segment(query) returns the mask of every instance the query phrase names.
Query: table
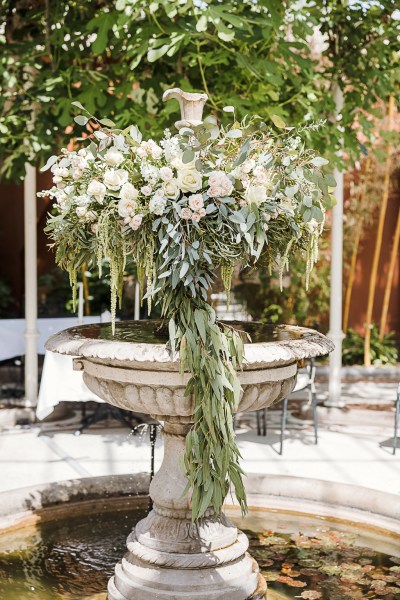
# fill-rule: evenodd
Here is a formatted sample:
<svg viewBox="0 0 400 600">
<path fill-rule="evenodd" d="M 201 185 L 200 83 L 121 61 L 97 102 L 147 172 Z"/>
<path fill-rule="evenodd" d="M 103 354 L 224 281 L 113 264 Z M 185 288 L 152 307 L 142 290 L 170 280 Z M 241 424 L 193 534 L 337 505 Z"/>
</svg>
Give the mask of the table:
<svg viewBox="0 0 400 600">
<path fill-rule="evenodd" d="M 95 401 L 101 403 L 105 402 L 96 395 L 90 391 L 84 382 L 82 371 L 73 371 L 73 357 L 46 351 L 44 361 L 39 393 L 36 415 L 40 421 L 50 415 L 58 404 L 63 401 L 74 401 L 78 402 L 89 401 Z"/>
<path fill-rule="evenodd" d="M 21 356 L 25 354 L 25 340 L 24 336 L 25 328 L 25 319 L 0 319 L 0 361 L 2 361 L 13 358 L 17 356 Z M 62 330 L 79 324 L 77 317 L 63 317 L 61 318 L 39 318 L 37 321 L 38 334 L 37 346 L 38 354 L 45 354 L 45 350 L 44 345 L 46 340 L 55 333 Z M 100 316 L 86 316 L 82 318 L 84 324 L 98 323 L 100 320 Z"/>
</svg>

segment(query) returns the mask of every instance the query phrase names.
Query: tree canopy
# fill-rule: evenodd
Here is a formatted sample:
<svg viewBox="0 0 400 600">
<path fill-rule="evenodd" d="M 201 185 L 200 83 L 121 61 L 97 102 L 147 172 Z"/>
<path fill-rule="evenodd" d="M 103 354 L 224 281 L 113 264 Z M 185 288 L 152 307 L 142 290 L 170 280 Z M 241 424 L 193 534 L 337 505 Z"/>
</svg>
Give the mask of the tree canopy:
<svg viewBox="0 0 400 600">
<path fill-rule="evenodd" d="M 77 100 L 93 114 L 112 117 L 119 127 L 134 123 L 146 134 L 157 136 L 175 120 L 177 106 L 161 102 L 162 92 L 169 87 L 208 92 L 208 110 L 222 118 L 224 106 L 235 105 L 238 115 L 257 114 L 266 120 L 276 114 L 291 126 L 327 118 L 327 127 L 310 133 L 316 147 L 337 162 L 335 152 L 342 136 L 346 153 L 353 159 L 366 152 L 374 133 L 367 114 L 377 110 L 376 101 L 398 93 L 398 67 L 400 55 L 400 13 L 397 0 L 313 0 L 277 2 L 273 0 L 188 1 L 180 0 L 68 0 L 2 0 L 0 27 L 0 120 L 1 172 L 3 177 L 16 180 L 24 176 L 26 161 L 43 163 L 57 146 L 64 145 L 81 132 L 72 120 L 77 108 L 70 103 Z M 344 91 L 344 106 L 339 125 L 331 117 L 334 110 L 332 86 L 336 80 Z M 354 122 L 364 134 L 365 147 L 360 144 Z"/>
</svg>

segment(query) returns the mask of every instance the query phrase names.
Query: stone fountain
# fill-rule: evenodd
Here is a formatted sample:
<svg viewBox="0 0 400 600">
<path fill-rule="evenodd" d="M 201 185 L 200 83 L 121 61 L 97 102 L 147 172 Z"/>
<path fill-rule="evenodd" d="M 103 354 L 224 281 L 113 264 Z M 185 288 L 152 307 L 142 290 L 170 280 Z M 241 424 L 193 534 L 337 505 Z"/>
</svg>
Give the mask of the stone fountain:
<svg viewBox="0 0 400 600">
<path fill-rule="evenodd" d="M 108 586 L 108 600 L 260 600 L 266 595 L 266 583 L 255 560 L 248 554 L 248 539 L 224 515 L 216 516 L 211 507 L 199 522 L 191 522 L 190 496 L 184 494 L 186 479 L 181 465 L 186 435 L 193 421 L 193 398 L 184 394 L 189 375 L 182 377 L 179 372 L 179 357 L 171 355 L 166 345 L 166 338 L 159 321 L 117 322 L 114 337 L 109 324 L 85 325 L 68 329 L 51 337 L 46 344 L 47 350 L 74 356 L 74 368 L 83 371 L 84 381 L 91 390 L 105 401 L 120 408 L 150 415 L 163 423 L 164 455 L 162 466 L 151 483 L 150 495 L 154 503 L 153 509 L 146 518 L 139 522 L 127 539 L 127 553 L 117 566 Z M 299 361 L 328 353 L 332 348 L 331 342 L 324 336 L 310 329 L 284 325 L 278 326 L 232 322 L 233 326 L 248 331 L 253 342 L 245 344 L 245 365 L 239 376 L 243 391 L 238 411 L 249 412 L 265 408 L 289 394 L 294 387 Z"/>
<path fill-rule="evenodd" d="M 182 465 L 186 436 L 193 422 L 194 399 L 184 393 L 189 374 L 182 377 L 179 372 L 179 357 L 168 352 L 160 321 L 118 322 L 113 336 L 110 325 L 89 325 L 72 328 L 59 333 L 49 339 L 45 347 L 51 351 L 74 356 L 75 369 L 83 371 L 83 378 L 89 389 L 105 401 L 120 408 L 150 415 L 163 423 L 164 455 L 162 466 L 151 483 L 150 494 L 154 504 L 148 516 L 137 524 L 127 540 L 128 552 L 117 566 L 108 586 L 108 600 L 258 600 L 265 596 L 266 584 L 254 559 L 247 553 L 248 539 L 224 515 L 216 516 L 211 506 L 200 521 L 192 523 L 190 496 L 184 493 L 187 484 Z M 245 344 L 244 368 L 239 377 L 243 391 L 238 411 L 249 412 L 265 408 L 289 394 L 294 388 L 299 361 L 328 353 L 332 348 L 331 342 L 321 334 L 305 328 L 232 322 L 233 326 L 250 334 L 253 343 Z M 177 99 L 181 109 L 181 120 L 176 123 L 177 128 L 197 125 L 202 122 L 202 110 L 208 95 L 187 93 L 179 89 L 165 91 L 164 100 Z"/>
</svg>

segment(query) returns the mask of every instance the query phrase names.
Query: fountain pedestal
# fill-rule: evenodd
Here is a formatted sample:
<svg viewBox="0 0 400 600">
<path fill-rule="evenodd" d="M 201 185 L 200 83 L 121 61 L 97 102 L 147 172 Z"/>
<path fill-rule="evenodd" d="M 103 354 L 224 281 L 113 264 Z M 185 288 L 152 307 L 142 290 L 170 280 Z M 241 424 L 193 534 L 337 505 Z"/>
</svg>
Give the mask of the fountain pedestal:
<svg viewBox="0 0 400 600">
<path fill-rule="evenodd" d="M 185 494 L 186 480 L 181 467 L 181 461 L 185 448 L 185 438 L 191 424 L 165 422 L 163 430 L 164 442 L 164 460 L 150 487 L 150 494 L 154 503 L 153 509 L 146 518 L 139 522 L 128 538 L 127 543 L 128 553 L 116 567 L 115 576 L 108 582 L 109 600 L 158 600 L 175 598 L 203 600 L 218 599 L 242 600 L 249 598 L 256 600 L 263 598 L 266 591 L 265 581 L 259 574 L 258 564 L 247 554 L 248 540 L 224 515 L 216 518 L 211 507 L 200 522 L 192 523 L 189 496 Z"/>
<path fill-rule="evenodd" d="M 186 435 L 193 421 L 194 399 L 184 394 L 189 375 L 182 377 L 179 372 L 179 357 L 170 355 L 163 338 L 157 337 L 158 321 L 117 323 L 115 338 L 109 325 L 88 325 L 69 329 L 50 338 L 45 346 L 49 350 L 75 356 L 75 368 L 82 370 L 85 383 L 99 397 L 117 407 L 151 415 L 164 423 L 164 460 L 149 489 L 155 506 L 147 517 L 138 523 L 127 539 L 128 552 L 117 566 L 108 588 L 108 600 L 261 600 L 266 594 L 266 584 L 254 559 L 247 553 L 248 539 L 223 514 L 217 517 L 210 507 L 202 519 L 194 523 L 191 519 L 190 495 L 186 494 L 186 480 L 182 466 Z M 291 326 L 271 326 L 253 323 L 231 323 L 250 332 L 254 343 L 245 344 L 244 371 L 238 374 L 243 390 L 238 412 L 260 410 L 287 396 L 295 386 L 298 360 L 324 354 L 331 350 L 332 344 L 322 335 L 308 329 Z"/>
</svg>

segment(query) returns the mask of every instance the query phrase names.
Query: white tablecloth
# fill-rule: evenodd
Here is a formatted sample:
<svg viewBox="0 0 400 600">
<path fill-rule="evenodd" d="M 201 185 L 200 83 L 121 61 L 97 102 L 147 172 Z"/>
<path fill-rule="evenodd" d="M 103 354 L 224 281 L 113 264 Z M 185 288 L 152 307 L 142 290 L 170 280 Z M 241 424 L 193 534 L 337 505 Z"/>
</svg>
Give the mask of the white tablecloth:
<svg viewBox="0 0 400 600">
<path fill-rule="evenodd" d="M 81 371 L 73 371 L 72 356 L 66 356 L 46 351 L 45 356 L 36 413 L 39 420 L 43 419 L 47 417 L 61 401 L 89 401 L 104 402 L 100 398 L 89 390 L 83 381 L 83 375 Z"/>
<path fill-rule="evenodd" d="M 25 319 L 0 319 L 0 361 L 23 355 L 25 354 L 25 340 L 24 338 L 25 324 Z M 37 344 L 38 354 L 45 354 L 44 342 L 53 334 L 64 329 L 78 325 L 78 321 L 77 317 L 64 317 L 62 318 L 38 318 L 37 325 L 39 334 Z M 99 316 L 89 316 L 83 318 L 83 324 L 97 323 L 101 320 Z"/>
</svg>

